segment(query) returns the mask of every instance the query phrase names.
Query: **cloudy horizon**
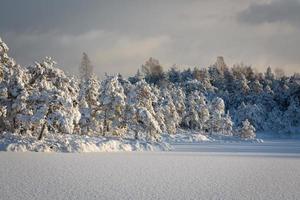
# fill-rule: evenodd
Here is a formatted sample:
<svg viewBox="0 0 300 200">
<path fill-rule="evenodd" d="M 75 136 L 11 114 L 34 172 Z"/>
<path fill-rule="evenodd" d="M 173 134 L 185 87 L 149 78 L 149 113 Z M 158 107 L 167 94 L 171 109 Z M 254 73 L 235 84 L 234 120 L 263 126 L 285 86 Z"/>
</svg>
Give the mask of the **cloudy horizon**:
<svg viewBox="0 0 300 200">
<path fill-rule="evenodd" d="M 206 0 L 201 1 L 193 0 L 182 1 L 178 0 L 153 1 L 143 1 L 127 0 L 123 1 L 69 0 L 60 1 L 34 0 L 21 1 L 13 0 L 2 0 L 1 4 L 2 10 L 0 14 L 0 36 L 7 43 L 11 50 L 10 55 L 16 58 L 17 62 L 23 65 L 28 65 L 46 56 L 52 56 L 64 70 L 75 74 L 78 70 L 82 52 L 87 52 L 95 67 L 95 73 L 101 76 L 105 73 L 121 73 L 125 75 L 134 74 L 139 67 L 150 57 L 156 57 L 166 69 L 175 64 L 181 69 L 187 66 L 205 67 L 214 63 L 217 56 L 224 56 L 227 65 L 243 62 L 262 71 L 269 66 L 273 68 L 283 68 L 287 73 L 300 72 L 300 58 L 299 54 L 300 46 L 300 0 L 267 0 L 259 1 L 247 0 L 243 1 L 233 0 L 210 1 Z"/>
</svg>

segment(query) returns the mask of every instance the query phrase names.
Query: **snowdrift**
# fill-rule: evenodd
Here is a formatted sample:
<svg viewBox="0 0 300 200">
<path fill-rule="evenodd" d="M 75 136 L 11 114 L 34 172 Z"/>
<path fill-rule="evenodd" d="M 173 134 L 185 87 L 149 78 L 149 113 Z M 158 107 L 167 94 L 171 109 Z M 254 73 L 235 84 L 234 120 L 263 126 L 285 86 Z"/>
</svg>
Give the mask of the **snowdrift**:
<svg viewBox="0 0 300 200">
<path fill-rule="evenodd" d="M 163 134 L 161 138 L 161 142 L 152 142 L 140 140 L 127 139 L 116 137 L 89 136 L 83 135 L 61 134 L 47 134 L 42 140 L 38 140 L 36 136 L 23 136 L 18 134 L 4 133 L 0 139 L 0 151 L 23 152 L 51 152 L 76 153 L 99 152 L 120 152 L 143 151 L 169 151 L 174 149 L 172 145 L 185 144 L 201 145 L 207 143 L 225 144 L 248 143 L 262 143 L 263 139 L 247 139 L 247 140 L 232 136 L 207 136 L 197 132 L 193 132 L 181 130 L 176 134 L 172 135 L 168 134 Z"/>
<path fill-rule="evenodd" d="M 95 137 L 75 135 L 65 134 L 67 135 L 49 135 L 45 136 L 42 140 L 37 140 L 37 137 L 27 136 L 21 136 L 17 134 L 4 133 L 0 141 L 0 151 L 25 152 L 29 151 L 38 152 L 69 152 L 73 153 L 96 152 L 108 152 L 131 151 L 166 151 L 171 150 L 171 146 L 166 143 L 162 142 L 161 143 L 155 142 L 148 142 L 129 139 L 112 138 L 104 137 Z"/>
<path fill-rule="evenodd" d="M 163 134 L 162 137 L 164 142 L 172 144 L 191 144 L 212 143 L 226 143 L 230 144 L 241 143 L 263 143 L 263 139 L 253 138 L 242 138 L 238 136 L 227 136 L 219 134 L 216 134 L 208 135 L 202 132 L 195 131 L 191 130 L 188 130 L 178 129 L 176 134 L 171 135 L 169 134 Z"/>
<path fill-rule="evenodd" d="M 190 131 L 179 129 L 178 129 L 176 134 L 171 134 L 173 135 L 168 134 L 164 134 L 162 138 L 164 139 L 162 140 L 168 143 L 196 143 L 207 142 L 211 141 L 208 137 L 198 132 L 194 131 Z"/>
</svg>

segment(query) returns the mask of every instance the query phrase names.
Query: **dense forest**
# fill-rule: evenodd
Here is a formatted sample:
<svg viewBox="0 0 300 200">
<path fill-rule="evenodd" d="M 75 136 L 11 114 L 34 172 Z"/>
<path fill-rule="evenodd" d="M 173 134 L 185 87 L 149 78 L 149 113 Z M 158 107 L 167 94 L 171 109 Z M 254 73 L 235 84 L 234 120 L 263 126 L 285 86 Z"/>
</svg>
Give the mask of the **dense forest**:
<svg viewBox="0 0 300 200">
<path fill-rule="evenodd" d="M 206 68 L 189 68 L 182 71 L 174 67 L 165 72 L 157 59 L 151 58 L 132 76 L 126 79 L 119 74 L 111 76 L 107 74 L 101 82 L 93 73 L 93 67 L 87 55 L 83 54 L 82 62 L 80 66 L 80 76 L 67 76 L 49 56 L 31 66 L 24 67 L 15 63 L 14 59 L 8 56 L 8 47 L 0 38 L 0 131 L 35 136 L 41 140 L 45 134 L 72 134 L 102 136 L 113 136 L 147 140 L 159 140 L 162 134 L 176 134 L 178 129 L 192 130 L 207 135 L 239 136 L 243 138 L 255 138 L 255 131 L 290 134 L 297 134 L 300 129 L 300 74 L 286 76 L 281 69 L 273 71 L 269 66 L 265 73 L 256 72 L 252 67 L 241 64 L 230 67 L 226 65 L 222 57 L 218 57 L 216 63 Z"/>
</svg>

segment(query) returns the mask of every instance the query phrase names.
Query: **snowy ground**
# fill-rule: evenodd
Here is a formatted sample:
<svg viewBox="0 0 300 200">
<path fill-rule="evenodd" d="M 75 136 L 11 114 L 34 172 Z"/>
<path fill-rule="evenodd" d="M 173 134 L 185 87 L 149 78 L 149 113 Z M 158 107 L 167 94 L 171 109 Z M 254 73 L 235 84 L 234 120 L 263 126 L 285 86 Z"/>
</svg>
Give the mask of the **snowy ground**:
<svg viewBox="0 0 300 200">
<path fill-rule="evenodd" d="M 268 156 L 266 155 L 272 156 L 272 155 L 276 156 L 280 155 L 285 156 L 300 156 L 300 140 L 284 139 L 268 139 L 263 142 L 252 142 L 230 141 L 216 141 L 210 142 L 200 143 L 200 145 L 196 143 L 175 143 L 171 145 L 175 147 L 173 151 L 182 152 L 198 152 L 217 153 L 215 154 L 222 153 L 232 154 L 249 155 L 262 155 Z"/>
<path fill-rule="evenodd" d="M 73 153 L 96 152 L 107 152 L 130 151 L 168 151 L 173 149 L 172 145 L 176 144 L 180 150 L 187 144 L 189 144 L 186 148 L 191 148 L 193 152 L 195 147 L 200 147 L 199 144 L 205 145 L 205 143 L 212 144 L 239 144 L 243 145 L 254 144 L 264 142 L 260 139 L 242 140 L 238 137 L 218 136 L 209 137 L 201 134 L 187 131 L 182 131 L 179 133 L 174 135 L 164 134 L 159 142 L 150 142 L 126 138 L 112 137 L 91 136 L 70 134 L 53 134 L 45 135 L 42 140 L 37 140 L 37 136 L 28 136 L 30 135 L 23 136 L 19 134 L 3 133 L 0 137 L 0 151 L 27 152 L 27 151 L 40 152 L 68 152 Z M 179 145 L 183 145 L 180 148 Z"/>
<path fill-rule="evenodd" d="M 222 143 L 211 143 L 175 145 L 174 152 L 129 152 L 76 154 L 64 153 L 22 153 L 0 152 L 0 199 L 46 199 L 156 199 L 300 199 L 300 140 L 267 140 L 263 143 L 238 143 L 234 144 Z"/>
<path fill-rule="evenodd" d="M 167 151 L 171 149 L 171 147 L 168 143 L 162 142 L 150 142 L 140 141 L 132 139 L 124 139 L 116 137 L 94 137 L 82 135 L 59 134 L 55 135 L 49 135 L 45 136 L 42 140 L 37 140 L 37 136 L 24 136 L 17 134 L 3 133 L 0 138 L 0 151 L 27 152 L 27 151 L 40 152 L 64 152 L 75 153 L 98 152 L 107 152 L 130 151 Z"/>
</svg>

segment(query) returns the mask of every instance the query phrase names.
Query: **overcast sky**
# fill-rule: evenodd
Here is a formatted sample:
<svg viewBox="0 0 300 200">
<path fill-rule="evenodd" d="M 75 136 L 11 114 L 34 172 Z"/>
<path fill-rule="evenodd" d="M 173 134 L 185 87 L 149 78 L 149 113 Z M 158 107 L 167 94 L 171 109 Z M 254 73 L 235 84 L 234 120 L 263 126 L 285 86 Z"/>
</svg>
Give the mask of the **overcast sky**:
<svg viewBox="0 0 300 200">
<path fill-rule="evenodd" d="M 101 76 L 106 72 L 111 73 L 133 74 L 149 57 L 156 57 L 166 69 L 176 63 L 181 68 L 188 66 L 204 67 L 214 63 L 217 56 L 221 55 L 225 57 L 226 63 L 230 65 L 243 61 L 243 62 L 261 70 L 268 66 L 275 68 L 280 67 L 289 72 L 300 72 L 300 0 L 175 0 L 108 0 L 0 0 L 0 36 L 7 43 L 11 50 L 10 54 L 22 65 L 28 65 L 46 56 L 52 56 L 64 70 L 77 74 L 82 52 L 87 52 L 95 67 L 95 72 Z"/>
</svg>

